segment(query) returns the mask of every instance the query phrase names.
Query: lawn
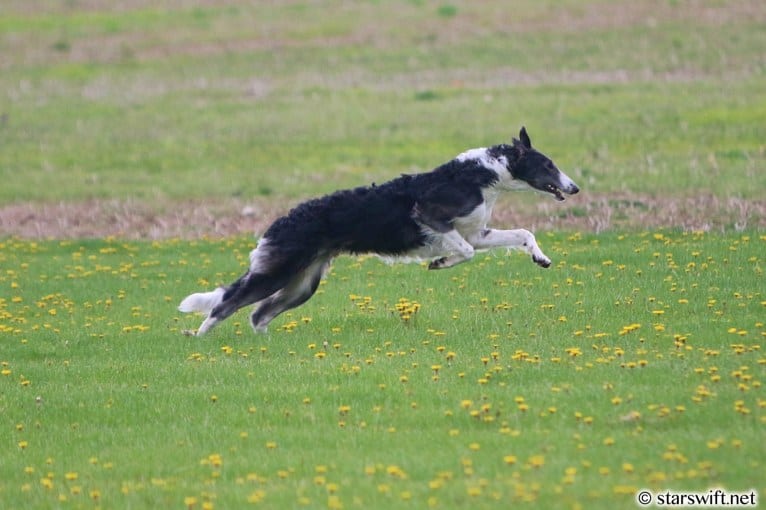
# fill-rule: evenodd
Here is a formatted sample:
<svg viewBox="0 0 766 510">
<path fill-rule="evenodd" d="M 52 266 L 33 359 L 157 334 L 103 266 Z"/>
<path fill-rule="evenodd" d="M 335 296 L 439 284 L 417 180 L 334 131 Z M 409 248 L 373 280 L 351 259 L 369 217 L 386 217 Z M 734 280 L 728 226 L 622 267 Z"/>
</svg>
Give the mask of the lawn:
<svg viewBox="0 0 766 510">
<path fill-rule="evenodd" d="M 438 2 L 428 0 L 243 2 L 6 0 L 0 9 L 0 506 L 4 508 L 462 508 L 635 508 L 636 491 L 724 489 L 766 495 L 766 396 L 764 392 L 766 177 L 766 4 L 761 0 L 605 0 Z M 257 234 L 294 203 L 318 194 L 431 169 L 467 149 L 508 141 L 525 124 L 532 138 L 583 190 L 562 204 L 516 193 L 496 207 L 497 226 L 531 228 L 554 265 L 545 271 L 517 253 L 491 252 L 447 271 L 430 272 L 420 265 L 386 265 L 372 257 L 340 257 L 311 302 L 273 321 L 268 334 L 254 335 L 244 310 L 201 339 L 181 335 L 202 320 L 175 309 L 185 295 L 236 279 L 247 265 Z"/>
<path fill-rule="evenodd" d="M 631 234 L 545 234 L 540 241 L 555 263 L 544 271 L 519 254 L 491 253 L 449 271 L 430 272 L 420 265 L 386 265 L 373 258 L 340 258 L 313 301 L 273 321 L 269 334 L 254 336 L 243 311 L 202 339 L 185 337 L 180 330 L 196 327 L 200 318 L 180 315 L 174 306 L 188 292 L 234 278 L 246 263 L 251 239 L 145 242 L 8 240 L 0 245 L 5 295 L 0 301 L 3 341 L 0 441 L 6 450 L 0 472 L 0 494 L 8 508 L 136 508 L 157 506 L 235 508 L 258 502 L 270 508 L 498 507 L 525 501 L 549 508 L 631 508 L 637 489 L 764 491 L 766 400 L 762 385 L 766 361 L 761 346 L 766 336 L 763 268 L 766 237 L 758 233 L 719 235 L 657 231 Z"/>
</svg>

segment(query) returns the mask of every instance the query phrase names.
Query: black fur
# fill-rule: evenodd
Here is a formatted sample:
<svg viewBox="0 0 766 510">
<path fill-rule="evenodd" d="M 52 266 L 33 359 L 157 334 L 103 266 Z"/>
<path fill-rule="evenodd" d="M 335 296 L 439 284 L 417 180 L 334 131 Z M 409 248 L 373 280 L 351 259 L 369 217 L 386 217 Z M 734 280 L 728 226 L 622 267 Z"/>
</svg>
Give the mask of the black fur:
<svg viewBox="0 0 766 510">
<path fill-rule="evenodd" d="M 316 251 L 322 251 L 334 254 L 344 252 L 356 254 L 368 253 L 395 256 L 424 245 L 426 237 L 416 219 L 421 219 L 423 223 L 440 225 L 433 230 L 442 231 L 455 218 L 467 215 L 483 200 L 481 190 L 497 182 L 497 174 L 473 161 L 459 163 L 453 160 L 428 173 L 405 175 L 381 185 L 344 190 L 300 204 L 274 223 L 262 236 L 280 247 L 280 253 L 288 258 Z M 310 259 L 300 262 L 300 266 L 308 263 Z"/>
</svg>

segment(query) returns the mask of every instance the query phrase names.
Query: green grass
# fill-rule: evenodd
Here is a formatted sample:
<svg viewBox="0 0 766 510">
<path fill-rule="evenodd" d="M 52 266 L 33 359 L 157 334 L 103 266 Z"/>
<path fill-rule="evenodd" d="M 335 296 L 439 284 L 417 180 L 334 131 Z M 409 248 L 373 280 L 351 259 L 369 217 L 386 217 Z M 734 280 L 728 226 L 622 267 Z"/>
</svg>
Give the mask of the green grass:
<svg viewBox="0 0 766 510">
<path fill-rule="evenodd" d="M 707 191 L 718 196 L 757 199 L 766 182 L 763 172 L 766 104 L 762 50 L 766 43 L 763 2 L 744 1 L 698 5 L 681 2 L 516 2 L 511 14 L 502 2 L 435 5 L 419 1 L 306 3 L 286 2 L 255 6 L 237 3 L 218 8 L 157 7 L 142 2 L 113 10 L 44 2 L 31 11 L 26 2 L 9 2 L 0 24 L 0 86 L 7 92 L 1 104 L 0 203 L 117 198 L 157 203 L 185 198 L 267 197 L 292 199 L 435 167 L 465 149 L 506 141 L 525 123 L 536 144 L 591 193 L 625 192 L 682 196 Z"/>
<path fill-rule="evenodd" d="M 254 243 L 249 239 L 143 242 L 113 240 L 36 242 L 10 239 L 0 243 L 1 285 L 0 440 L 5 452 L 0 467 L 0 496 L 7 508 L 147 508 L 156 506 L 238 508 L 259 501 L 271 508 L 503 507 L 525 501 L 547 508 L 631 508 L 636 489 L 704 490 L 718 485 L 733 491 L 763 491 L 765 398 L 764 391 L 764 236 L 754 233 L 719 235 L 662 231 L 630 234 L 544 234 L 539 242 L 555 263 L 549 270 L 538 269 L 522 255 L 494 252 L 447 271 L 429 272 L 419 265 L 386 266 L 373 258 L 339 258 L 314 300 L 274 321 L 268 334 L 254 337 L 243 311 L 201 339 L 185 337 L 179 331 L 197 326 L 200 318 L 180 315 L 174 308 L 183 295 L 238 276 Z M 417 312 L 395 310 L 400 298 L 419 305 Z"/>
</svg>

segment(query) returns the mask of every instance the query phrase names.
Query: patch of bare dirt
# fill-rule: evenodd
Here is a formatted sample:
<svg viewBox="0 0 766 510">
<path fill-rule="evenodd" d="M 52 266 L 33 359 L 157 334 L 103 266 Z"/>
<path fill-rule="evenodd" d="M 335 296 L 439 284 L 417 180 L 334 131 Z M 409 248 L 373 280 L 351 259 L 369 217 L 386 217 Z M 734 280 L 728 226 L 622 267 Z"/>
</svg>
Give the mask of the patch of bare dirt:
<svg viewBox="0 0 766 510">
<path fill-rule="evenodd" d="M 128 239 L 149 239 L 219 237 L 262 234 L 275 219 L 288 211 L 290 205 L 271 199 L 250 201 L 188 201 L 168 203 L 158 206 L 149 202 L 105 200 L 71 203 L 18 203 L 0 206 L 0 237 L 15 237 L 33 239 L 58 239 L 114 237 Z M 596 232 L 618 229 L 625 230 L 644 230 L 675 228 L 687 230 L 717 231 L 751 229 L 766 230 L 766 201 L 725 198 L 708 195 L 680 198 L 622 194 L 582 194 L 559 203 L 532 195 L 509 197 L 495 207 L 492 225 L 504 228 L 528 228 L 534 231 L 558 230 Z"/>
</svg>

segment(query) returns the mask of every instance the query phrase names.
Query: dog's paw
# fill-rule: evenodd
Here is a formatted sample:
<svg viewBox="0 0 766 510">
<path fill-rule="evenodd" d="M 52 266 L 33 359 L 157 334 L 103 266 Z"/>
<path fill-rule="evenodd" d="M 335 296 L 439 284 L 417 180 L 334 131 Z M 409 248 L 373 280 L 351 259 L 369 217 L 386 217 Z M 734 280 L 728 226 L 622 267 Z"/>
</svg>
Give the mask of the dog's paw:
<svg viewBox="0 0 766 510">
<path fill-rule="evenodd" d="M 446 257 L 442 257 L 442 258 L 437 259 L 430 262 L 428 266 L 428 270 L 433 270 L 442 269 L 447 261 Z"/>
<path fill-rule="evenodd" d="M 185 336 L 197 336 L 197 332 L 195 330 L 186 329 L 181 331 L 181 333 Z"/>
<path fill-rule="evenodd" d="M 551 260 L 549 258 L 545 257 L 533 257 L 533 262 L 544 268 L 548 268 L 551 264 Z"/>
</svg>

